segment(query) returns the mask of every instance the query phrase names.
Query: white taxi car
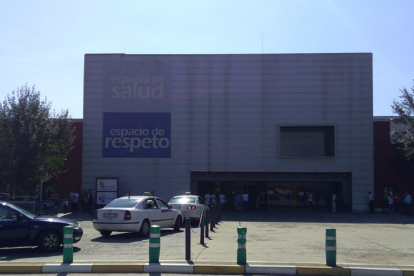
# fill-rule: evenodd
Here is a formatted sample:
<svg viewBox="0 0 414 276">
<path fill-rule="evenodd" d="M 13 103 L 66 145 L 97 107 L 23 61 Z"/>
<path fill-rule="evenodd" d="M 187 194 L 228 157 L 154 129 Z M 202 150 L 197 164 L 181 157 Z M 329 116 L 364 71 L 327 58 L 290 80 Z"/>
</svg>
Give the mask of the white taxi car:
<svg viewBox="0 0 414 276">
<path fill-rule="evenodd" d="M 205 200 L 200 196 L 196 195 L 191 195 L 189 192 L 184 195 L 175 196 L 169 201 L 168 205 L 172 207 L 174 209 L 181 211 L 182 214 L 184 218 L 188 217 L 194 220 L 200 220 L 201 216 L 206 209 L 210 208 L 205 204 Z"/>
<path fill-rule="evenodd" d="M 113 232 L 135 232 L 145 237 L 149 235 L 151 225 L 158 225 L 162 228 L 173 228 L 175 232 L 180 230 L 183 220 L 181 212 L 171 208 L 161 199 L 157 197 L 149 195 L 145 195 L 143 196 L 126 196 L 113 200 L 103 208 L 96 210 L 94 215 L 93 224 L 94 229 L 100 232 L 101 236 L 108 236 Z"/>
</svg>

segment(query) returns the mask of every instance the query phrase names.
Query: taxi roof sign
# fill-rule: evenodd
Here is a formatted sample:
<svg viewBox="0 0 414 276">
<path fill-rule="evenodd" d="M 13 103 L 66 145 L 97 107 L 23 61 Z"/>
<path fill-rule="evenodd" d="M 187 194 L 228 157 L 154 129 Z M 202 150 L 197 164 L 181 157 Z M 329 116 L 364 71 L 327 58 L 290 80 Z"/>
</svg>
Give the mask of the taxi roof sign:
<svg viewBox="0 0 414 276">
<path fill-rule="evenodd" d="M 191 192 L 186 192 L 185 195 L 191 195 Z"/>
<path fill-rule="evenodd" d="M 144 196 L 152 196 L 151 192 L 144 192 Z"/>
</svg>

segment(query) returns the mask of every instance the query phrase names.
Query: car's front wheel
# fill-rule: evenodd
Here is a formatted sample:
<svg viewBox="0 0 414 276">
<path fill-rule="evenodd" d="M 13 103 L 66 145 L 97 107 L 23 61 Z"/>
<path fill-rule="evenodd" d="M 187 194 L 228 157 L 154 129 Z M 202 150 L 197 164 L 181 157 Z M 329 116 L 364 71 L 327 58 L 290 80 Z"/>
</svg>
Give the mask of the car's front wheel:
<svg viewBox="0 0 414 276">
<path fill-rule="evenodd" d="M 61 238 L 58 232 L 54 230 L 46 230 L 40 234 L 38 240 L 38 245 L 41 250 L 49 252 L 57 250 L 60 246 L 61 242 Z"/>
<path fill-rule="evenodd" d="M 140 235 L 144 237 L 150 236 L 149 235 L 150 231 L 150 225 L 148 221 L 146 220 L 144 220 L 142 224 L 140 229 L 139 234 Z"/>
<path fill-rule="evenodd" d="M 112 231 L 104 230 L 100 230 L 102 231 L 99 231 L 102 236 L 106 237 L 111 235 Z"/>
</svg>

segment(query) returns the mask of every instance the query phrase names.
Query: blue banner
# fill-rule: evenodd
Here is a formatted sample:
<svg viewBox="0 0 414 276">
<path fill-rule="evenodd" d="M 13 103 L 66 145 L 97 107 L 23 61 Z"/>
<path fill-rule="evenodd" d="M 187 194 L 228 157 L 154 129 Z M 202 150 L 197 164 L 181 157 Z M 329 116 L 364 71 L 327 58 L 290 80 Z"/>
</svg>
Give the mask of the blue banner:
<svg viewBox="0 0 414 276">
<path fill-rule="evenodd" d="M 171 158 L 171 113 L 103 113 L 103 124 L 102 157 L 153 158 Z"/>
</svg>

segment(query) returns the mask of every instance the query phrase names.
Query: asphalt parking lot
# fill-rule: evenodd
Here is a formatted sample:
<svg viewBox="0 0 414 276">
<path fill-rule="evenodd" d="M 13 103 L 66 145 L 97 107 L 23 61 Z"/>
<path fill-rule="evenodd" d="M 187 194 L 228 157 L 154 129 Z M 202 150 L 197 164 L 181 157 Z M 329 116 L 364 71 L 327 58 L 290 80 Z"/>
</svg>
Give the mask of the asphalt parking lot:
<svg viewBox="0 0 414 276">
<path fill-rule="evenodd" d="M 330 228 L 335 228 L 337 237 L 337 264 L 342 265 L 381 267 L 391 267 L 412 266 L 414 258 L 414 217 L 384 213 L 332 213 L 320 211 L 253 211 L 246 213 L 237 213 L 233 211 L 227 211 L 222 214 L 222 220 L 205 240 L 205 244 L 200 244 L 200 230 L 193 223 L 191 231 L 191 263 L 236 263 L 237 257 L 237 227 L 242 226 L 247 228 L 247 262 L 253 264 L 297 264 L 316 265 L 325 264 L 325 229 Z M 119 263 L 137 261 L 148 262 L 149 240 L 129 233 L 114 233 L 108 237 L 101 237 L 99 233 L 93 229 L 91 217 L 81 214 L 65 216 L 79 220 L 84 230 L 84 236 L 79 243 L 74 244 L 74 262 L 114 262 Z M 179 232 L 175 232 L 171 229 L 165 229 L 161 231 L 161 243 L 160 262 L 185 262 L 185 233 L 184 228 Z M 62 252 L 48 253 L 42 253 L 36 248 L 6 248 L 0 250 L 0 261 L 15 262 L 62 262 Z"/>
</svg>

